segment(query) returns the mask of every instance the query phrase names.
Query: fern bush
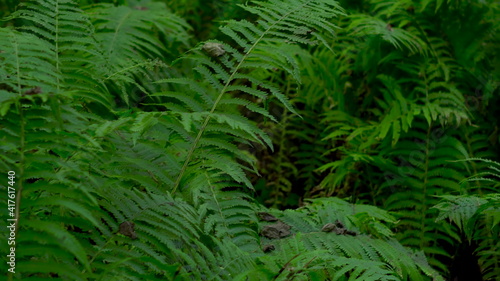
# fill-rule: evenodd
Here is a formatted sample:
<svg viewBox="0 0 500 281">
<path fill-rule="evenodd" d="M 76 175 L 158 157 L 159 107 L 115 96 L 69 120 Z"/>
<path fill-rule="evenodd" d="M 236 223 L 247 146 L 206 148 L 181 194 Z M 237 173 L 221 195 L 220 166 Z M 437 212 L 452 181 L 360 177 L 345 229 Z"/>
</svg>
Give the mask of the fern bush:
<svg viewBox="0 0 500 281">
<path fill-rule="evenodd" d="M 436 271 L 427 264 L 421 253 L 413 252 L 404 248 L 393 238 L 393 233 L 386 224 L 392 225 L 396 222 L 395 218 L 385 211 L 372 206 L 352 204 L 337 198 L 323 198 L 310 200 L 304 207 L 294 210 L 276 211 L 278 210 L 261 209 L 259 215 L 264 219 L 262 231 L 267 227 L 276 225 L 275 220 L 291 227 L 289 236 L 278 240 L 266 238 L 262 239 L 265 248 L 270 249 L 270 253 L 258 259 L 261 265 L 249 272 L 242 274 L 240 278 L 251 276 L 256 280 L 268 280 L 273 278 L 277 280 L 288 280 L 292 279 L 305 280 L 424 280 L 430 278 L 437 280 L 443 280 Z"/>
<path fill-rule="evenodd" d="M 24 3 L 8 20 L 16 20 L 16 28 L 2 28 L 1 57 L 1 112 L 2 171 L 15 170 L 17 177 L 16 210 L 13 215 L 16 220 L 16 272 L 8 274 L 8 279 L 117 280 L 230 280 L 257 270 L 272 271 L 278 276 L 283 271 L 273 265 L 261 266 L 267 255 L 261 250 L 262 239 L 256 213 L 260 208 L 247 191 L 253 188 L 245 173 L 254 166 L 254 159 L 239 148 L 238 144 L 271 146 L 271 140 L 260 128 L 239 113 L 241 107 L 270 119 L 275 120 L 257 100 L 275 99 L 294 111 L 278 88 L 258 72 L 279 69 L 299 80 L 298 62 L 293 53 L 298 44 L 326 43 L 336 27 L 327 20 L 342 12 L 334 1 L 274 1 L 241 7 L 261 18 L 256 22 L 230 20 L 220 29 L 228 41 L 204 42 L 173 64 L 193 66 L 194 73 L 183 66 L 174 71 L 160 70 L 177 44 L 186 44 L 186 24 L 179 18 L 164 12 L 162 5 L 142 3 L 134 8 L 101 4 L 82 10 L 72 1 L 46 1 Z M 320 252 L 320 266 L 329 270 L 303 268 L 300 274 L 315 274 L 320 277 L 335 274 L 340 278 L 348 273 L 360 277 L 377 274 L 391 280 L 405 277 L 408 272 L 396 275 L 384 265 L 387 260 L 363 255 L 367 261 L 353 251 L 331 269 L 326 261 L 345 255 L 340 251 Z M 312 226 L 292 225 L 298 236 L 309 233 Z M 376 239 L 362 238 L 356 243 L 385 243 L 386 235 Z M 379 251 L 390 251 L 396 242 L 381 245 Z M 194 78 L 174 78 L 179 71 Z M 404 262 L 415 271 L 415 261 L 409 259 Z M 342 245 L 351 242 L 333 239 L 331 243 Z M 289 255 L 284 246 L 277 253 Z M 156 79 L 155 83 L 140 80 L 145 78 Z M 372 223 L 387 232 L 381 223 Z M 352 257 L 358 262 L 353 267 L 350 263 Z M 166 47 L 159 39 L 172 43 Z M 152 14 L 141 12 L 153 8 Z M 8 251 L 4 242 L 1 251 Z M 326 204 L 334 209 L 334 202 Z"/>
<path fill-rule="evenodd" d="M 361 1 L 351 3 L 340 1 L 347 14 L 339 17 L 334 22 L 341 28 L 332 44 L 334 55 L 325 47 L 310 48 L 313 56 L 300 56 L 305 63 L 303 90 L 294 95 L 295 105 L 305 114 L 312 112 L 313 125 L 304 126 L 304 121 L 291 118 L 275 127 L 286 140 L 275 139 L 276 149 L 282 153 L 274 160 L 264 152 L 259 165 L 270 167 L 264 175 L 268 180 L 257 184 L 262 194 L 287 194 L 288 189 L 303 196 L 293 201 L 299 205 L 306 197 L 325 196 L 349 197 L 352 202 L 370 203 L 391 211 L 401 221 L 395 231 L 399 241 L 408 246 L 425 251 L 431 265 L 447 276 L 455 256 L 454 249 L 461 244 L 460 231 L 455 226 L 436 222 L 437 210 L 432 208 L 439 200 L 436 196 L 465 193 L 482 195 L 498 191 L 495 187 L 476 182 L 459 185 L 465 174 L 485 168 L 484 163 L 463 163 L 449 161 L 473 157 L 488 157 L 496 159 L 498 147 L 497 120 L 491 113 L 497 109 L 498 75 L 498 52 L 491 48 L 498 40 L 498 3 L 488 2 L 453 3 L 444 1 Z M 289 207 L 289 200 L 264 196 L 278 207 Z M 313 143 L 320 154 L 306 154 L 303 143 Z M 461 23 L 467 18 L 482 19 L 470 29 Z M 301 166 L 293 154 L 310 156 L 299 160 L 306 164 Z M 315 177 L 300 178 L 306 171 L 314 171 Z M 281 167 L 282 172 L 275 174 L 273 167 Z"/>
<path fill-rule="evenodd" d="M 475 253 L 479 258 L 479 264 L 482 275 L 485 280 L 494 280 L 500 273 L 498 250 L 500 243 L 498 239 L 499 233 L 499 223 L 500 216 L 499 193 L 497 192 L 482 196 L 467 195 L 455 196 L 446 195 L 442 197 L 441 202 L 433 207 L 439 211 L 439 216 L 435 219 L 438 221 L 448 219 L 461 230 L 461 237 L 467 239 L 467 243 L 477 242 L 478 246 Z M 481 158 L 469 158 L 465 161 L 486 163 L 488 168 L 482 169 L 483 172 L 477 174 L 463 181 L 481 181 L 488 182 L 498 190 L 498 174 L 500 163 L 494 161 Z"/>
<path fill-rule="evenodd" d="M 16 171 L 16 209 L 2 218 L 16 218 L 16 271 L 8 273 L 6 256 L 0 268 L 8 280 L 296 280 L 442 280 L 449 253 L 440 251 L 442 241 L 452 244 L 460 240 L 459 228 L 436 221 L 438 196 L 461 192 L 470 186 L 459 184 L 466 170 L 481 170 L 483 166 L 447 161 L 492 155 L 484 134 L 463 126 L 481 112 L 467 107 L 465 94 L 477 69 L 489 69 L 486 54 L 467 66 L 460 62 L 470 57 L 454 58 L 445 41 L 432 32 L 427 12 L 448 13 L 447 9 L 465 9 L 441 3 L 426 3 L 410 9 L 409 3 L 371 1 L 372 15 L 332 0 L 280 0 L 258 1 L 220 9 L 221 24 L 198 22 L 186 15 L 193 27 L 208 26 L 207 32 L 194 31 L 196 37 L 211 39 L 194 44 L 187 21 L 171 12 L 170 8 L 189 15 L 178 6 L 151 1 L 102 3 L 82 2 L 81 6 L 70 0 L 26 1 L 4 19 L 8 24 L 0 28 L 0 171 Z M 486 260 L 493 239 L 482 239 L 483 231 L 469 238 L 485 242 L 480 249 L 485 277 L 493 276 L 498 266 Z M 306 202 L 301 208 L 284 210 L 269 209 L 256 201 L 257 193 L 269 200 L 266 205 L 291 206 Z M 333 197 L 304 200 L 300 196 L 349 196 L 348 201 Z M 475 184 L 472 189 L 488 195 L 494 188 Z M 480 15 L 495 12 L 480 5 L 472 10 Z M 10 251 L 8 243 L 0 243 L 2 253 Z M 490 214 L 491 209 L 479 207 L 478 213 Z M 244 19 L 231 19 L 233 9 Z M 485 94 L 484 106 L 495 99 Z M 264 174 L 258 184 L 253 184 L 259 172 Z M 13 235 L 3 227 L 1 237 Z M 214 8 L 226 1 L 210 1 Z M 7 211 L 8 203 L 1 200 L 0 207 Z M 490 33 L 484 32 L 485 43 L 489 43 Z M 494 23 L 488 22 L 483 25 L 495 30 Z M 433 133 L 445 129 L 446 137 Z M 360 203 L 378 204 L 388 210 Z M 300 124 L 307 124 L 306 130 L 297 129 Z M 450 45 L 466 47 L 462 41 Z M 495 203 L 494 196 L 483 199 Z"/>
</svg>

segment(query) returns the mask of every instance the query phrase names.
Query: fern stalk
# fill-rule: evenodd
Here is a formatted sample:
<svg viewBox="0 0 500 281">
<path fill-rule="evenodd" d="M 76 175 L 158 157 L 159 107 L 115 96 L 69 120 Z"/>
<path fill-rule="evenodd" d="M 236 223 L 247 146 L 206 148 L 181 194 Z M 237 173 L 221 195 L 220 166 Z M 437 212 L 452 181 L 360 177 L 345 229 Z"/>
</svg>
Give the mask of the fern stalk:
<svg viewBox="0 0 500 281">
<path fill-rule="evenodd" d="M 424 196 L 423 194 L 422 206 L 424 206 L 423 214 L 421 218 L 421 222 L 420 243 L 420 249 L 423 249 L 425 245 L 424 246 L 425 241 L 424 237 L 426 220 L 426 216 L 425 214 L 428 208 L 426 200 L 427 198 L 427 186 L 428 182 L 429 164 L 429 150 L 430 134 L 432 126 L 430 125 L 427 130 L 427 138 L 425 152 L 425 171 L 424 175 L 423 192 Z"/>
</svg>

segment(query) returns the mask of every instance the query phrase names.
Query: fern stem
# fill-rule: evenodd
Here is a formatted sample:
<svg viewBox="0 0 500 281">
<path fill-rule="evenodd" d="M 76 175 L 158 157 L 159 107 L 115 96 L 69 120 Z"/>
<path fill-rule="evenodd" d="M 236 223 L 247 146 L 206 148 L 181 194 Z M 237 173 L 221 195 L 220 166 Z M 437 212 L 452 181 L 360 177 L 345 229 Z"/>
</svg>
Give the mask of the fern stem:
<svg viewBox="0 0 500 281">
<path fill-rule="evenodd" d="M 266 29 L 245 54 L 233 71 L 224 86 L 214 103 L 212 107 L 204 121 L 195 139 L 186 157 L 186 159 L 176 180 L 171 194 L 174 195 L 187 168 L 190 162 L 194 152 L 197 147 L 200 140 L 208 124 L 220 101 L 226 92 L 231 82 L 233 81 L 234 77 L 238 71 L 249 55 L 254 49 L 263 39 L 266 34 L 276 25 L 283 20 L 293 13 L 300 10 L 314 0 L 310 0 L 305 3 L 296 9 L 289 12 L 285 14 Z"/>
<path fill-rule="evenodd" d="M 112 235 L 104 245 L 98 249 L 98 250 L 89 261 L 89 264 L 92 264 L 97 257 L 102 253 L 108 244 L 113 241 L 116 235 L 115 233 L 114 235 Z M 82 271 L 82 273 L 83 275 L 86 271 L 85 267 Z"/>
<path fill-rule="evenodd" d="M 420 249 L 424 249 L 425 243 L 424 244 L 425 238 L 425 233 L 426 213 L 428 209 L 427 202 L 427 188 L 429 173 L 429 160 L 430 156 L 429 149 L 430 137 L 432 125 L 432 121 L 431 123 L 428 127 L 427 131 L 427 135 L 425 153 L 425 165 L 424 163 L 425 170 L 424 175 L 423 192 L 423 196 L 422 205 L 424 209 L 422 211 L 421 221 L 421 225 L 420 230 L 421 228 L 420 237 Z"/>
<path fill-rule="evenodd" d="M 295 255 L 282 266 L 279 271 L 273 278 L 272 280 L 278 280 L 278 277 L 282 274 L 284 270 L 288 268 L 292 261 L 301 255 L 301 253 L 299 253 Z"/>
<path fill-rule="evenodd" d="M 216 192 L 214 186 L 211 181 L 210 177 L 206 171 L 204 173 L 205 177 L 206 176 L 210 189 L 212 197 L 214 201 L 217 205 L 217 209 L 219 213 L 220 217 L 224 218 L 225 217 L 222 211 L 222 207 L 218 199 L 217 200 Z M 225 227 L 228 234 L 230 233 L 229 231 L 229 227 L 226 220 L 223 221 L 224 227 Z"/>
<path fill-rule="evenodd" d="M 277 152 L 276 163 L 286 163 L 286 156 L 283 148 L 286 147 L 285 143 L 287 132 L 288 134 L 287 128 L 287 124 L 289 117 L 288 110 L 285 106 L 284 108 L 281 121 L 283 127 L 280 133 L 279 143 L 279 147 Z M 276 207 L 279 198 L 278 197 L 281 192 L 279 192 L 281 179 L 279 179 L 279 175 L 275 186 L 278 189 L 277 192 L 274 192 L 274 199 L 273 203 Z M 277 174 L 282 176 L 284 175 L 282 165 L 278 164 L 276 168 Z M 290 88 L 290 80 L 287 80 L 286 92 L 288 92 Z M 283 200 L 286 201 L 283 194 Z M 288 192 L 283 192 L 284 195 Z"/>
<path fill-rule="evenodd" d="M 131 72 L 132 69 L 141 68 L 145 66 L 147 67 L 147 66 L 151 65 L 160 64 L 159 61 L 149 61 L 148 59 L 148 61 L 135 64 L 125 68 L 123 68 L 111 74 L 104 78 L 105 82 L 107 80 L 113 79 L 112 78 L 123 73 L 131 73 L 132 71 Z"/>
</svg>

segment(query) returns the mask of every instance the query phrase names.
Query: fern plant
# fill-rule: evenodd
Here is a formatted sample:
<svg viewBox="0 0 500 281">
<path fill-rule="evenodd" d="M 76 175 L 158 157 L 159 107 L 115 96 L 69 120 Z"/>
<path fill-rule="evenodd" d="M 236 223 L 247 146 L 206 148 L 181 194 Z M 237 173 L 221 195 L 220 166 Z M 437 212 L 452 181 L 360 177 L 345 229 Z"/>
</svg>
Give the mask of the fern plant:
<svg viewBox="0 0 500 281">
<path fill-rule="evenodd" d="M 488 47 L 498 41 L 498 2 L 455 3 L 440 1 L 427 1 L 423 3 L 412 1 L 376 1 L 341 2 L 347 13 L 334 21 L 341 28 L 332 47 L 337 53 L 332 56 L 328 49 L 320 47 L 313 49 L 314 57 L 301 56 L 301 60 L 309 62 L 306 73 L 315 73 L 304 80 L 303 89 L 294 98 L 301 101 L 319 101 L 315 103 L 296 103 L 307 112 L 315 112 L 315 123 L 324 125 L 318 131 L 298 120 L 293 127 L 289 121 L 284 127 L 288 138 L 295 140 L 283 144 L 276 140 L 277 150 L 291 151 L 280 156 L 281 162 L 268 164 L 268 156 L 258 164 L 285 167 L 281 174 L 268 173 L 269 181 L 259 182 L 265 192 L 278 194 L 284 190 L 311 190 L 300 194 L 335 196 L 350 196 L 353 202 L 368 202 L 391 210 L 402 221 L 395 234 L 403 244 L 424 250 L 430 258 L 430 264 L 447 274 L 454 254 L 453 248 L 460 245 L 459 231 L 456 227 L 433 221 L 438 213 L 431 207 L 439 202 L 433 195 L 460 194 L 466 188 L 480 194 L 495 192 L 494 188 L 476 182 L 467 187 L 458 185 L 466 172 L 484 167 L 480 162 L 469 165 L 447 161 L 482 155 L 495 158 L 498 142 L 497 118 L 490 114 L 498 108 L 492 102 L 498 89 L 496 85 L 498 52 Z M 294 175 L 302 175 L 293 155 L 297 151 L 301 151 L 295 143 L 310 143 L 311 134 L 323 156 L 308 160 L 320 177 L 306 185 Z M 470 29 L 461 23 L 466 18 L 482 19 Z M 273 182 L 292 183 L 279 185 L 270 190 Z"/>
<path fill-rule="evenodd" d="M 390 225 L 395 223 L 394 217 L 377 207 L 349 203 L 333 198 L 311 201 L 310 205 L 297 210 L 278 211 L 266 209 L 252 198 L 253 186 L 246 173 L 255 172 L 255 158 L 241 147 L 272 147 L 271 136 L 241 112 L 272 121 L 276 120 L 268 106 L 278 104 L 287 110 L 286 116 L 296 112 L 286 96 L 301 82 L 299 66 L 306 61 L 305 50 L 319 51 L 326 57 L 334 50 L 335 17 L 345 14 L 337 2 L 328 0 L 272 0 L 239 6 L 256 20 L 227 20 L 220 28 L 221 38 L 200 43 L 165 69 L 186 42 L 188 26 L 158 3 L 141 1 L 129 7 L 101 4 L 80 9 L 76 3 L 66 0 L 46 0 L 25 3 L 9 17 L 12 27 L 1 28 L 0 57 L 0 133 L 2 170 L 14 170 L 18 178 L 16 198 L 16 269 L 7 275 L 9 279 L 114 280 L 230 280 L 238 279 L 401 280 L 443 280 L 420 253 L 407 248 L 395 240 Z M 360 121 L 366 130 L 350 137 L 353 147 L 402 142 L 410 133 L 390 138 L 383 137 L 392 127 L 393 133 L 408 112 L 375 113 L 378 122 L 387 118 L 381 132 L 373 123 Z M 388 90 L 396 82 L 388 76 L 380 76 L 389 104 L 379 103 L 382 109 L 398 102 L 404 109 L 402 94 Z M 360 153 L 352 149 L 352 161 L 380 161 L 390 167 L 391 160 Z M 360 25 L 380 36 L 380 21 L 362 21 Z M 413 51 L 418 40 L 401 31 L 393 39 L 402 38 Z M 281 231 L 261 219 L 262 212 L 276 214 L 266 220 L 280 220 Z M 323 103 L 296 96 L 296 104 L 303 102 L 314 106 Z M 374 143 L 366 145 L 361 137 L 369 130 Z M 296 79 L 283 88 L 278 79 Z M 354 125 L 340 129 L 351 133 Z M 313 168 L 306 162 L 307 170 L 312 174 Z M 0 269 L 8 273 L 5 261 Z M 3 242 L 0 250 L 8 252 Z M 155 79 L 155 83 L 138 80 Z M 431 114 L 432 123 L 439 120 Z M 320 153 L 310 149 L 311 156 Z M 375 39 L 369 44 L 381 43 Z"/>
<path fill-rule="evenodd" d="M 259 26 L 246 21 L 228 21 L 227 25 L 221 28 L 222 32 L 230 38 L 242 49 L 242 53 L 228 43 L 216 42 L 208 42 L 201 46 L 209 55 L 197 55 L 192 57 L 198 64 L 195 69 L 201 79 L 201 83 L 192 80 L 176 79 L 169 79 L 158 81 L 160 83 L 175 83 L 188 84 L 193 92 L 191 97 L 197 97 L 209 104 L 208 108 L 200 108 L 198 112 L 189 113 L 172 111 L 181 117 L 184 128 L 188 131 L 196 129 L 197 133 L 190 145 L 181 171 L 172 189 L 175 194 L 185 175 L 197 170 L 201 166 L 213 165 L 217 169 L 230 175 L 238 182 L 244 182 L 243 169 L 241 165 L 229 167 L 220 164 L 219 159 L 203 159 L 214 153 L 207 153 L 207 148 L 213 151 L 214 147 L 203 143 L 205 138 L 215 144 L 211 133 L 227 129 L 221 128 L 220 124 L 225 124 L 232 129 L 228 132 L 246 141 L 250 141 L 271 146 L 271 140 L 260 130 L 245 119 L 225 112 L 234 105 L 241 105 L 254 112 L 273 118 L 259 105 L 232 96 L 236 92 L 240 92 L 263 99 L 270 96 L 282 102 L 290 111 L 294 111 L 287 100 L 275 86 L 252 75 L 257 70 L 274 68 L 283 69 L 295 78 L 299 79 L 297 66 L 294 58 L 287 53 L 290 43 L 314 43 L 314 38 L 320 42 L 325 42 L 325 38 L 314 32 L 308 32 L 308 30 L 326 30 L 329 35 L 333 35 L 335 27 L 326 20 L 339 13 L 337 3 L 329 1 L 294 1 L 288 2 L 272 1 L 268 3 L 261 3 L 257 6 L 244 6 L 247 11 L 260 15 Z M 241 156 L 242 160 L 248 163 L 250 161 Z M 194 105 L 187 105 L 194 109 Z M 250 187 L 250 182 L 245 183 Z"/>
<path fill-rule="evenodd" d="M 122 6 L 116 7 L 110 4 L 97 4 L 86 8 L 85 12 L 89 15 L 95 29 L 95 38 L 105 60 L 101 66 L 105 72 L 106 80 L 118 99 L 118 107 L 131 106 L 130 99 L 132 99 L 132 106 L 139 107 L 151 93 L 157 89 L 148 85 L 147 81 L 158 79 L 160 70 L 165 71 L 165 66 L 177 57 L 189 44 L 189 36 L 187 32 L 190 28 L 185 21 L 172 13 L 162 3 L 139 2 L 132 7 Z M 138 89 L 132 93 L 129 84 L 135 85 Z M 158 102 L 158 99 L 152 101 Z"/>
<path fill-rule="evenodd" d="M 499 234 L 500 211 L 499 198 L 499 193 L 493 193 L 480 197 L 472 195 L 452 196 L 442 196 L 441 202 L 433 207 L 439 211 L 439 216 L 435 219 L 438 221 L 448 219 L 460 229 L 470 244 L 473 240 L 479 244 L 474 254 L 478 256 L 480 269 L 484 280 L 494 280 L 500 273 L 500 269 L 498 253 L 500 242 L 498 238 Z M 498 169 L 500 165 L 498 162 L 480 158 L 471 158 L 464 160 L 470 162 L 474 161 L 487 163 L 489 168 L 469 178 L 465 181 L 485 181 L 491 183 L 498 191 Z"/>
<path fill-rule="evenodd" d="M 428 276 L 434 280 L 443 280 L 436 271 L 427 264 L 421 253 L 414 253 L 402 247 L 397 241 L 392 238 L 393 234 L 387 224 L 395 224 L 395 219 L 385 211 L 372 206 L 351 204 L 337 198 L 311 199 L 305 207 L 294 210 L 279 211 L 271 210 L 262 210 L 271 213 L 261 217 L 266 221 L 275 220 L 291 227 L 290 231 L 291 236 L 280 239 L 261 239 L 267 249 L 271 249 L 269 254 L 259 259 L 262 265 L 251 271 L 240 276 L 260 276 L 260 280 L 274 278 L 274 280 L 287 280 L 291 279 L 306 280 L 316 279 L 321 280 L 427 280 Z M 266 233 L 264 229 L 277 225 L 264 222 L 262 233 Z"/>
<path fill-rule="evenodd" d="M 89 17 L 80 10 L 75 3 L 68 1 L 44 1 L 40 3 L 28 2 L 9 18 L 22 19 L 24 24 L 18 28 L 1 28 L 2 38 L 0 59 L 1 65 L 1 113 L 2 171 L 14 170 L 19 180 L 16 186 L 16 211 L 13 215 L 18 224 L 14 232 L 16 236 L 16 269 L 9 275 L 10 279 L 53 277 L 69 280 L 95 279 L 106 274 L 98 269 L 94 271 L 92 264 L 96 261 L 102 262 L 91 257 L 91 249 L 104 237 L 113 235 L 118 230 L 107 228 L 115 225 L 103 224 L 101 219 L 107 214 L 100 209 L 99 201 L 106 195 L 98 188 L 103 182 L 102 171 L 94 175 L 91 167 L 100 161 L 105 146 L 90 129 L 92 123 L 107 124 L 101 117 L 90 112 L 98 113 L 109 117 L 109 112 L 113 106 L 112 97 L 105 81 L 110 79 L 104 70 L 109 68 L 94 38 L 94 29 Z M 121 69 L 120 74 L 130 75 L 127 69 Z M 7 273 L 4 262 L 2 268 Z M 116 265 L 124 262 L 122 258 Z"/>
</svg>

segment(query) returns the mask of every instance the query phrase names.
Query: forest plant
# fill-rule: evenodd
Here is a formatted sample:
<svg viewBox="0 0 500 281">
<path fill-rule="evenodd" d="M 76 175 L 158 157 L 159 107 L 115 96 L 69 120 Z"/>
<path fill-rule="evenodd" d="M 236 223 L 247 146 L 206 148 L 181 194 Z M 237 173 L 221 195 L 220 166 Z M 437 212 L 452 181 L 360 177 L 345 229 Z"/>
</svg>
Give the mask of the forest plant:
<svg viewBox="0 0 500 281">
<path fill-rule="evenodd" d="M 439 215 L 436 219 L 436 221 L 447 219 L 458 227 L 470 245 L 473 242 L 479 244 L 475 253 L 479 258 L 478 262 L 484 280 L 493 280 L 500 274 L 499 253 L 500 242 L 498 239 L 499 235 L 500 209 L 500 194 L 497 192 L 482 196 L 468 195 L 454 196 L 448 195 L 442 196 L 441 202 L 433 207 L 439 211 Z M 488 165 L 482 172 L 468 178 L 463 182 L 474 181 L 483 181 L 491 183 L 497 191 L 498 189 L 500 175 L 499 171 L 500 163 L 491 160 L 480 158 L 469 158 L 461 161 L 476 162 L 482 162 Z"/>
<path fill-rule="evenodd" d="M 336 13 L 325 13 L 338 6 L 333 3 L 311 1 L 273 2 L 244 8 L 263 16 L 258 26 L 245 22 L 231 21 L 221 30 L 237 41 L 243 49 L 243 53 L 227 44 L 209 42 L 226 52 L 213 58 L 199 54 L 193 57 L 199 63 L 196 69 L 211 85 L 185 79 L 168 79 L 159 82 L 188 83 L 196 92 L 182 95 L 164 91 L 151 96 L 157 106 L 166 105 L 168 112 L 105 111 L 116 108 L 112 98 L 119 96 L 126 102 L 129 87 L 134 84 L 144 91 L 134 78 L 142 63 L 135 61 L 125 61 L 133 54 L 112 46 L 114 41 L 105 39 L 112 30 L 124 46 L 129 46 L 147 59 L 160 54 L 161 46 L 135 44 L 129 41 L 152 35 L 145 30 L 155 27 L 146 21 L 129 21 L 130 29 L 121 31 L 115 21 L 118 15 L 127 15 L 134 11 L 103 5 L 87 10 L 93 21 L 73 3 L 68 1 L 45 1 L 41 5 L 29 2 L 11 17 L 29 20 L 36 24 L 24 23 L 18 31 L 3 27 L 2 56 L 2 169 L 9 170 L 14 166 L 19 180 L 15 216 L 18 220 L 16 270 L 9 278 L 58 278 L 66 280 L 127 279 L 226 279 L 255 267 L 253 252 L 260 250 L 252 202 L 235 181 L 250 186 L 234 157 L 250 162 L 230 141 L 237 139 L 271 143 L 258 128 L 239 116 L 232 105 L 241 105 L 272 118 L 255 104 L 232 97 L 228 92 L 240 91 L 263 98 L 269 93 L 286 104 L 286 99 L 271 85 L 258 79 L 254 72 L 256 68 L 284 68 L 297 77 L 296 66 L 287 67 L 295 59 L 271 51 L 288 49 L 284 38 L 300 43 L 309 43 L 305 27 L 319 29 L 328 25 L 324 18 Z M 182 182 L 183 192 L 190 191 L 189 202 L 179 197 L 173 199 L 168 190 L 175 191 Z M 118 96 L 113 85 L 120 85 Z M 178 31 L 184 27 L 178 21 Z M 192 97 L 203 97 L 199 102 Z"/>
<path fill-rule="evenodd" d="M 306 57 L 300 58 L 307 62 L 307 77 L 294 100 L 317 101 L 316 103 L 298 102 L 298 106 L 305 112 L 319 112 L 313 116 L 316 124 L 324 124 L 319 130 L 312 126 L 302 127 L 303 122 L 289 119 L 288 124 L 279 126 L 292 141 L 283 144 L 287 152 L 279 159 L 291 161 L 270 163 L 265 154 L 262 163 L 269 167 L 289 167 L 280 174 L 271 174 L 269 182 L 262 182 L 259 186 L 273 187 L 270 183 L 288 181 L 294 184 L 286 188 L 310 196 L 349 196 L 353 202 L 368 202 L 391 210 L 401 221 L 396 234 L 402 244 L 425 250 L 431 264 L 447 275 L 454 253 L 453 247 L 459 247 L 459 230 L 454 226 L 434 222 L 438 212 L 431 207 L 439 202 L 435 195 L 458 194 L 465 188 L 458 184 L 469 170 L 477 171 L 485 166 L 480 163 L 456 163 L 447 161 L 475 157 L 495 157 L 498 140 L 497 118 L 490 115 L 498 106 L 492 104 L 498 92 L 498 51 L 490 48 L 498 42 L 498 3 L 493 1 L 485 2 L 457 3 L 434 1 L 419 3 L 412 1 L 381 1 L 341 2 L 348 16 L 339 17 L 335 22 L 340 28 L 333 49 L 337 53 L 333 57 L 327 48 L 316 47 L 313 58 Z M 299 150 L 295 143 L 309 143 L 312 135 L 324 158 L 314 157 L 301 160 L 315 167 L 318 178 L 306 185 L 297 176 L 301 170 L 293 155 Z M 495 188 L 471 181 L 469 189 L 480 194 L 495 192 Z M 284 186 L 275 186 L 276 191 L 264 189 L 268 193 L 278 193 Z M 476 24 L 469 28 L 462 23 L 472 19 Z M 282 150 L 277 140 L 277 150 Z"/>
<path fill-rule="evenodd" d="M 351 204 L 337 198 L 310 199 L 304 207 L 294 210 L 279 211 L 275 210 L 262 210 L 270 213 L 259 213 L 264 220 L 264 228 L 278 225 L 274 221 L 291 226 L 289 236 L 278 240 L 263 238 L 262 242 L 270 253 L 258 259 L 262 265 L 249 272 L 244 273 L 240 277 L 257 275 L 256 280 L 268 280 L 272 278 L 276 280 L 302 279 L 335 280 L 425 280 L 430 277 L 434 280 L 444 280 L 422 258 L 422 253 L 416 253 L 403 248 L 397 241 L 392 238 L 393 234 L 387 224 L 394 224 L 396 219 L 384 211 L 372 206 Z"/>
<path fill-rule="evenodd" d="M 17 219 L 16 272 L 8 275 L 10 279 L 56 278 L 66 280 L 229 280 L 256 276 L 271 279 L 309 278 L 343 280 L 441 280 L 439 274 L 429 266 L 421 253 L 405 248 L 394 239 L 388 225 L 396 222 L 390 214 L 375 207 L 349 203 L 333 198 L 312 201 L 306 208 L 281 212 L 264 208 L 251 198 L 252 184 L 245 173 L 254 170 L 255 160 L 241 146 L 272 146 L 271 138 L 257 125 L 244 116 L 241 111 L 276 120 L 268 110 L 269 100 L 277 101 L 290 113 L 296 112 L 273 77 L 291 77 L 300 82 L 301 49 L 321 43 L 330 53 L 337 26 L 331 21 L 344 13 L 336 1 L 324 0 L 273 0 L 240 6 L 258 20 L 229 20 L 220 27 L 221 39 L 201 43 L 166 69 L 161 67 L 177 55 L 178 39 L 185 43 L 187 26 L 181 19 L 163 10 L 163 5 L 142 1 L 132 8 L 101 4 L 81 10 L 74 2 L 66 0 L 46 0 L 24 4 L 9 17 L 17 27 L 1 28 L 0 57 L 0 103 L 2 155 L 0 159 L 1 170 L 15 170 L 18 179 L 16 209 L 12 216 Z M 258 221 L 259 212 L 273 213 L 295 235 L 273 238 L 276 249 L 270 253 L 261 248 L 267 241 L 263 231 L 269 224 Z M 367 125 L 377 143 L 392 127 L 393 135 L 384 142 L 400 142 L 396 124 L 408 124 L 407 111 L 399 110 L 388 115 L 374 114 L 387 125 L 381 130 Z M 380 21 L 363 19 L 358 22 L 369 32 L 380 33 Z M 404 108 L 400 93 L 384 91 L 389 104 L 379 103 L 382 108 L 397 102 Z M 405 32 L 396 33 L 411 50 L 417 50 L 416 39 L 408 39 Z M 436 107 L 424 114 L 428 123 L 436 121 Z M 395 80 L 383 75 L 377 78 L 388 87 Z M 387 161 L 359 154 L 366 161 Z M 138 80 L 146 77 L 159 79 L 153 83 Z M 445 117 L 462 116 L 450 109 Z M 353 135 L 354 145 L 371 146 L 361 142 Z M 390 37 L 396 45 L 402 42 Z M 369 44 L 379 44 L 376 38 Z"/>
</svg>

